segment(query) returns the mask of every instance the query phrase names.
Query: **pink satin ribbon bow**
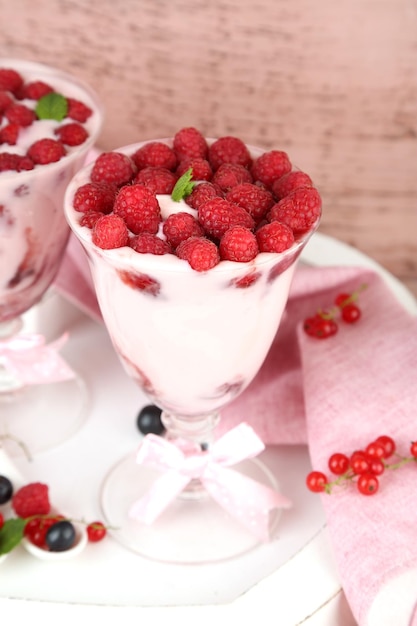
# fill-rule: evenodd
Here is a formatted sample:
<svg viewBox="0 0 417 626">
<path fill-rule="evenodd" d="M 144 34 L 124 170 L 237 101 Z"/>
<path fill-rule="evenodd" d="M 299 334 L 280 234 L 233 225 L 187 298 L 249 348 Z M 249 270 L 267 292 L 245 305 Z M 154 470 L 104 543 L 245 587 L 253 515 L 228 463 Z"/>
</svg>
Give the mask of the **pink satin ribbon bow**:
<svg viewBox="0 0 417 626">
<path fill-rule="evenodd" d="M 263 541 L 270 540 L 269 523 L 269 514 L 272 509 L 290 507 L 291 503 L 287 498 L 266 486 L 229 467 L 243 460 L 257 456 L 264 448 L 263 443 L 248 424 L 241 423 L 216 441 L 209 452 L 204 451 L 188 456 L 174 444 L 163 438 L 150 434 L 145 437 L 137 453 L 136 460 L 138 464 L 142 464 L 163 472 L 162 476 L 158 477 L 147 493 L 133 504 L 129 512 L 130 517 L 150 525 L 185 488 L 192 479 L 199 479 L 206 490 L 214 500 L 241 524 Z"/>
<path fill-rule="evenodd" d="M 41 384 L 66 380 L 74 378 L 75 374 L 63 359 L 59 356 L 58 352 L 68 339 L 68 335 L 64 334 L 57 340 L 47 345 L 44 336 L 37 334 L 24 334 L 0 341 L 0 364 L 23 385 Z"/>
</svg>

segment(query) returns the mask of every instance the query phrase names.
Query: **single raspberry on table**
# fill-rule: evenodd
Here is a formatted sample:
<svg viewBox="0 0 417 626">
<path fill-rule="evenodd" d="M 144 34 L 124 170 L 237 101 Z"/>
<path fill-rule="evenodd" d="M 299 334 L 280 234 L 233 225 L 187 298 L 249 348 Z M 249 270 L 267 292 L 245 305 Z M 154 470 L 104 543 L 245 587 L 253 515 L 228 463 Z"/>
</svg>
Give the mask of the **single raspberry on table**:
<svg viewBox="0 0 417 626">
<path fill-rule="evenodd" d="M 215 238 L 220 239 L 227 230 L 233 226 L 243 226 L 251 230 L 254 228 L 254 221 L 247 211 L 240 207 L 222 198 L 215 198 L 208 201 L 201 206 L 198 211 L 198 218 L 207 234 Z"/>
<path fill-rule="evenodd" d="M 142 184 L 155 194 L 165 194 L 170 195 L 177 181 L 177 175 L 165 168 L 159 167 L 146 167 L 139 171 L 133 181 L 133 184 Z"/>
<path fill-rule="evenodd" d="M 238 262 L 248 262 L 255 258 L 259 252 L 256 238 L 252 231 L 242 226 L 235 226 L 228 229 L 220 240 L 219 248 L 221 259 Z"/>
<path fill-rule="evenodd" d="M 204 232 L 202 227 L 196 218 L 190 214 L 185 212 L 180 212 L 169 215 L 163 224 L 163 232 L 168 242 L 174 249 L 183 241 L 193 236 L 203 236 Z"/>
<path fill-rule="evenodd" d="M 74 195 L 73 206 L 75 210 L 81 212 L 94 211 L 108 214 L 112 211 L 116 193 L 116 187 L 105 183 L 92 183 L 86 183 L 77 189 Z"/>
<path fill-rule="evenodd" d="M 207 271 L 217 265 L 220 261 L 219 251 L 216 245 L 211 241 L 204 237 L 190 237 L 179 244 L 176 250 L 176 254 L 179 258 L 187 261 L 192 268 L 196 271 L 202 272 Z"/>
<path fill-rule="evenodd" d="M 201 158 L 206 159 L 208 151 L 208 146 L 205 138 L 200 131 L 193 127 L 186 127 L 178 131 L 175 135 L 173 141 L 173 148 L 179 161 L 181 161 L 186 158 Z"/>
<path fill-rule="evenodd" d="M 0 90 L 8 91 L 12 93 L 16 93 L 19 90 L 23 83 L 23 79 L 19 73 L 15 70 L 10 68 L 0 68 Z"/>
<path fill-rule="evenodd" d="M 295 170 L 286 174 L 274 182 L 272 186 L 272 191 L 278 201 L 293 191 L 301 187 L 312 187 L 313 185 L 311 178 L 304 172 Z"/>
<path fill-rule="evenodd" d="M 16 145 L 18 138 L 20 129 L 20 125 L 16 123 L 10 123 L 0 129 L 0 144 L 5 143 L 12 145 Z"/>
<path fill-rule="evenodd" d="M 61 126 L 57 128 L 54 132 L 55 134 L 63 144 L 70 146 L 77 146 L 82 144 L 88 139 L 89 135 L 85 128 L 76 122 L 72 122 Z"/>
<path fill-rule="evenodd" d="M 225 136 L 218 139 L 209 147 L 208 158 L 213 170 L 217 170 L 222 164 L 229 163 L 241 165 L 246 168 L 250 167 L 252 160 L 248 149 L 241 139 L 230 136 Z"/>
<path fill-rule="evenodd" d="M 19 89 L 18 94 L 19 99 L 27 99 L 38 100 L 44 96 L 54 91 L 52 87 L 48 84 L 42 81 L 35 81 L 28 83 L 26 83 Z"/>
<path fill-rule="evenodd" d="M 33 110 L 22 104 L 12 104 L 5 110 L 4 114 L 10 123 L 14 123 L 20 126 L 25 127 L 30 126 L 36 119 L 36 115 Z"/>
<path fill-rule="evenodd" d="M 226 163 L 221 165 L 213 175 L 212 182 L 217 185 L 226 193 L 236 186 L 245 183 L 252 183 L 252 177 L 248 169 L 247 169 L 241 165 L 230 163 Z"/>
<path fill-rule="evenodd" d="M 196 210 L 197 210 L 207 201 L 216 197 L 223 197 L 223 192 L 219 186 L 210 182 L 205 183 L 201 183 L 196 185 L 193 190 L 191 194 L 185 198 L 185 202 L 190 206 Z"/>
<path fill-rule="evenodd" d="M 84 103 L 76 99 L 72 98 L 67 98 L 67 106 L 68 104 L 67 117 L 81 123 L 85 123 L 93 113 L 92 109 Z"/>
<path fill-rule="evenodd" d="M 279 253 L 285 251 L 293 245 L 294 241 L 294 235 L 291 229 L 286 225 L 276 221 L 274 221 L 259 228 L 256 232 L 256 237 L 260 252 L 274 252 Z"/>
<path fill-rule="evenodd" d="M 251 171 L 254 180 L 262 182 L 268 189 L 272 188 L 274 182 L 278 179 L 291 171 L 292 166 L 288 156 L 285 152 L 277 150 L 271 150 L 271 151 L 264 153 L 257 158 L 253 164 Z"/>
<path fill-rule="evenodd" d="M 168 242 L 163 240 L 155 235 L 150 233 L 142 233 L 131 238 L 129 243 L 130 247 L 138 253 L 144 254 L 148 253 L 156 255 L 162 255 L 172 253 L 172 249 Z"/>
<path fill-rule="evenodd" d="M 271 222 L 276 220 L 285 224 L 291 228 L 294 233 L 301 233 L 310 229 L 320 216 L 321 212 L 321 198 L 318 192 L 314 187 L 308 188 L 303 187 L 295 190 L 286 196 L 273 206 L 267 216 L 268 220 Z"/>
<path fill-rule="evenodd" d="M 12 498 L 12 506 L 17 516 L 24 518 L 36 515 L 46 515 L 50 512 L 49 489 L 47 485 L 39 482 L 33 482 L 22 487 L 16 491 Z"/>
<path fill-rule="evenodd" d="M 44 138 L 34 142 L 29 148 L 27 152 L 27 155 L 34 163 L 43 165 L 59 161 L 67 153 L 62 143 L 48 138 Z"/>
<path fill-rule="evenodd" d="M 119 192 L 116 197 L 113 209 L 114 213 L 123 219 L 130 231 L 135 234 L 139 234 L 145 231 L 156 235 L 162 218 L 160 208 L 155 195 L 147 188 L 140 184 L 124 186 Z"/>
<path fill-rule="evenodd" d="M 225 196 L 227 200 L 243 208 L 258 222 L 265 216 L 268 211 L 274 204 L 274 200 L 272 195 L 269 191 L 258 186 L 252 183 L 242 183 L 232 188 Z"/>
<path fill-rule="evenodd" d="M 177 165 L 177 158 L 172 148 L 162 142 L 154 141 L 146 144 L 141 147 L 132 155 L 132 159 L 136 166 L 139 170 L 148 167 L 162 167 L 174 171 Z"/>
<path fill-rule="evenodd" d="M 127 246 L 129 241 L 129 236 L 127 227 L 123 219 L 117 215 L 111 214 L 107 215 L 103 215 L 96 221 L 92 231 L 92 242 L 99 247 L 103 249 L 112 249 Z"/>
<path fill-rule="evenodd" d="M 93 166 L 90 177 L 92 182 L 104 182 L 121 186 L 130 182 L 136 174 L 136 167 L 131 159 L 127 156 L 121 153 L 112 151 L 114 152 L 105 152 L 98 156 Z"/>
<path fill-rule="evenodd" d="M 199 157 L 194 157 L 192 158 L 184 158 L 180 163 L 177 168 L 176 172 L 179 177 L 181 176 L 191 168 L 192 170 L 192 180 L 196 181 L 201 180 L 210 181 L 213 175 L 212 168 L 207 160 Z"/>
</svg>

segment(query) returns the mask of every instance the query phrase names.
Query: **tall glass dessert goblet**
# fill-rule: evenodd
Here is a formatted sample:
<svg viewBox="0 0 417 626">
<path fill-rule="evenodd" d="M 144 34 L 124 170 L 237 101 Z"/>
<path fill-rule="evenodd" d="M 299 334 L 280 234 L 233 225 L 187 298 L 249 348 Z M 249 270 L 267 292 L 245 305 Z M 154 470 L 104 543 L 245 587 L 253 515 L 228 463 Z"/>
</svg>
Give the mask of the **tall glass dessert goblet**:
<svg viewBox="0 0 417 626">
<path fill-rule="evenodd" d="M 33 306 L 38 304 L 55 278 L 65 250 L 70 232 L 63 210 L 64 192 L 69 181 L 84 162 L 88 151 L 98 139 L 103 117 L 100 103 L 92 90 L 77 79 L 55 68 L 32 62 L 13 59 L 0 59 L 0 436 L 6 436 L 5 444 L 13 452 L 21 449 L 9 443 L 13 439 L 21 440 L 32 454 L 65 441 L 83 422 L 86 415 L 86 392 L 82 380 L 77 376 L 61 380 L 48 372 L 60 346 L 48 346 L 48 341 L 35 333 L 36 329 L 23 324 Z M 49 349 L 57 347 L 52 355 Z"/>
<path fill-rule="evenodd" d="M 87 253 L 100 308 L 115 350 L 125 369 L 152 401 L 162 409 L 162 419 L 166 429 L 165 441 L 172 443 L 184 458 L 193 464 L 204 463 L 216 446 L 214 432 L 222 408 L 246 388 L 261 367 L 274 338 L 287 301 L 290 286 L 300 252 L 318 225 L 320 209 L 302 233 L 297 234 L 284 252 L 257 252 L 249 262 L 222 260 L 205 269 L 192 267 L 179 253 L 181 246 L 164 254 L 138 252 L 137 239 L 120 220 L 121 214 L 135 233 L 136 226 L 130 220 L 133 208 L 125 205 L 125 197 L 137 192 L 140 196 L 141 177 L 135 178 L 139 160 L 136 156 L 144 143 L 124 147 L 117 151 L 121 162 L 131 166 L 132 174 L 117 196 L 111 216 L 100 217 L 93 213 L 82 216 L 73 206 L 79 188 L 89 183 L 100 170 L 99 161 L 78 172 L 66 191 L 65 209 L 69 224 Z M 141 507 L 164 467 L 169 478 L 177 472 L 175 451 L 170 464 L 165 457 L 157 471 L 131 456 L 123 460 L 110 471 L 103 485 L 102 506 L 107 522 L 114 529 L 114 536 L 123 544 L 144 556 L 165 562 L 196 563 L 219 561 L 243 553 L 259 544 L 259 537 L 244 528 L 216 501 L 208 495 L 202 480 L 194 474 L 186 486 L 149 525 L 137 521 L 137 503 Z M 185 212 L 193 216 L 203 229 L 207 226 L 201 211 L 191 207 L 183 200 L 174 200 L 176 187 L 173 194 L 155 194 L 162 215 L 157 228 L 160 240 L 167 236 L 166 224 L 170 215 Z M 244 476 L 272 489 L 277 487 L 275 479 L 256 458 L 241 460 L 235 468 Z M 117 248 L 109 249 L 109 239 L 114 243 L 115 229 L 119 227 Z M 264 152 L 250 147 L 251 159 L 255 159 Z M 276 524 L 280 512 L 275 511 L 270 520 L 272 527 Z M 157 140 L 168 147 L 173 145 L 171 140 Z M 102 160 L 101 171 L 108 171 Z M 212 247 L 216 238 L 210 233 Z M 155 502 L 147 502 L 151 509 Z"/>
</svg>

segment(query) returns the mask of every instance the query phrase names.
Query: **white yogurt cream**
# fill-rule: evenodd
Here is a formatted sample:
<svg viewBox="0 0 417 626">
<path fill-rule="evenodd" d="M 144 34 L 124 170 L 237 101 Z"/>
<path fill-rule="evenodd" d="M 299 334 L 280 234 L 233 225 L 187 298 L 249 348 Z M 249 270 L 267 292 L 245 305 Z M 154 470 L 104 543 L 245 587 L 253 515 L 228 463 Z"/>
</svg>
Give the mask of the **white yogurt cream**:
<svg viewBox="0 0 417 626">
<path fill-rule="evenodd" d="M 84 103 L 92 109 L 93 113 L 83 125 L 89 134 L 89 138 L 81 145 L 71 148 L 66 147 L 67 153 L 60 161 L 46 165 L 36 165 L 33 170 L 17 172 L 13 171 L 0 171 L 0 323 L 14 318 L 27 310 L 40 299 L 54 278 L 59 266 L 70 232 L 63 213 L 63 200 L 66 187 L 75 173 L 83 164 L 87 153 L 97 140 L 101 128 L 103 116 L 97 97 L 89 87 L 56 69 L 36 63 L 10 59 L 0 59 L 0 67 L 16 69 L 26 81 L 42 80 L 52 86 L 56 92 Z M 62 123 L 51 120 L 39 120 L 19 132 L 17 146 L 1 145 L 0 152 L 16 153 L 23 155 L 36 140 L 47 137 L 55 139 L 54 130 L 61 125 L 73 121 L 67 118 Z M 29 100 L 21 100 L 21 104 L 28 104 Z M 8 121 L 3 119 L 0 127 Z"/>
<path fill-rule="evenodd" d="M 286 304 L 297 259 L 312 231 L 283 253 L 262 253 L 249 263 L 222 261 L 208 272 L 196 272 L 184 261 L 171 254 L 160 256 L 137 253 L 129 247 L 103 251 L 92 243 L 90 229 L 78 226 L 81 215 L 71 207 L 76 188 L 89 181 L 90 165 L 79 172 L 71 182 L 66 193 L 65 210 L 69 224 L 87 252 L 96 291 L 103 317 L 116 351 L 129 375 L 134 378 L 156 404 L 171 413 L 187 416 L 204 415 L 218 410 L 242 391 L 253 379 L 265 358 L 275 335 Z M 196 214 L 185 202 L 173 202 L 169 196 L 157 196 L 164 220 L 172 212 L 183 210 Z M 135 288 L 134 281 L 144 275 L 153 281 L 148 292 Z M 257 277 L 249 286 L 243 287 L 237 282 L 249 276 Z M 117 151 L 131 154 L 142 144 L 138 144 Z"/>
</svg>

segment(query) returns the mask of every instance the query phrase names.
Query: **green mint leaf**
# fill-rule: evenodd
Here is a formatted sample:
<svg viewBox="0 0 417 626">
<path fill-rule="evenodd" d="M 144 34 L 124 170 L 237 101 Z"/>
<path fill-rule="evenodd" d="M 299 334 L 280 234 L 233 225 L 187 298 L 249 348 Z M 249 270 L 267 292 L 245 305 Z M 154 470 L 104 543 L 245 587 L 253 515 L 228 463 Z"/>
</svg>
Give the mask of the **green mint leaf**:
<svg viewBox="0 0 417 626">
<path fill-rule="evenodd" d="M 191 181 L 193 172 L 192 168 L 189 168 L 178 180 L 175 185 L 171 195 L 172 200 L 177 202 L 191 194 L 196 183 Z"/>
<path fill-rule="evenodd" d="M 24 530 L 27 520 L 19 518 L 12 518 L 5 521 L 4 524 L 0 530 L 0 555 L 8 553 L 16 547 L 20 542 L 24 534 Z"/>
<path fill-rule="evenodd" d="M 36 114 L 39 119 L 50 119 L 58 121 L 62 121 L 68 113 L 68 102 L 66 98 L 60 94 L 52 92 L 47 94 L 41 98 L 39 100 L 35 109 Z"/>
</svg>

